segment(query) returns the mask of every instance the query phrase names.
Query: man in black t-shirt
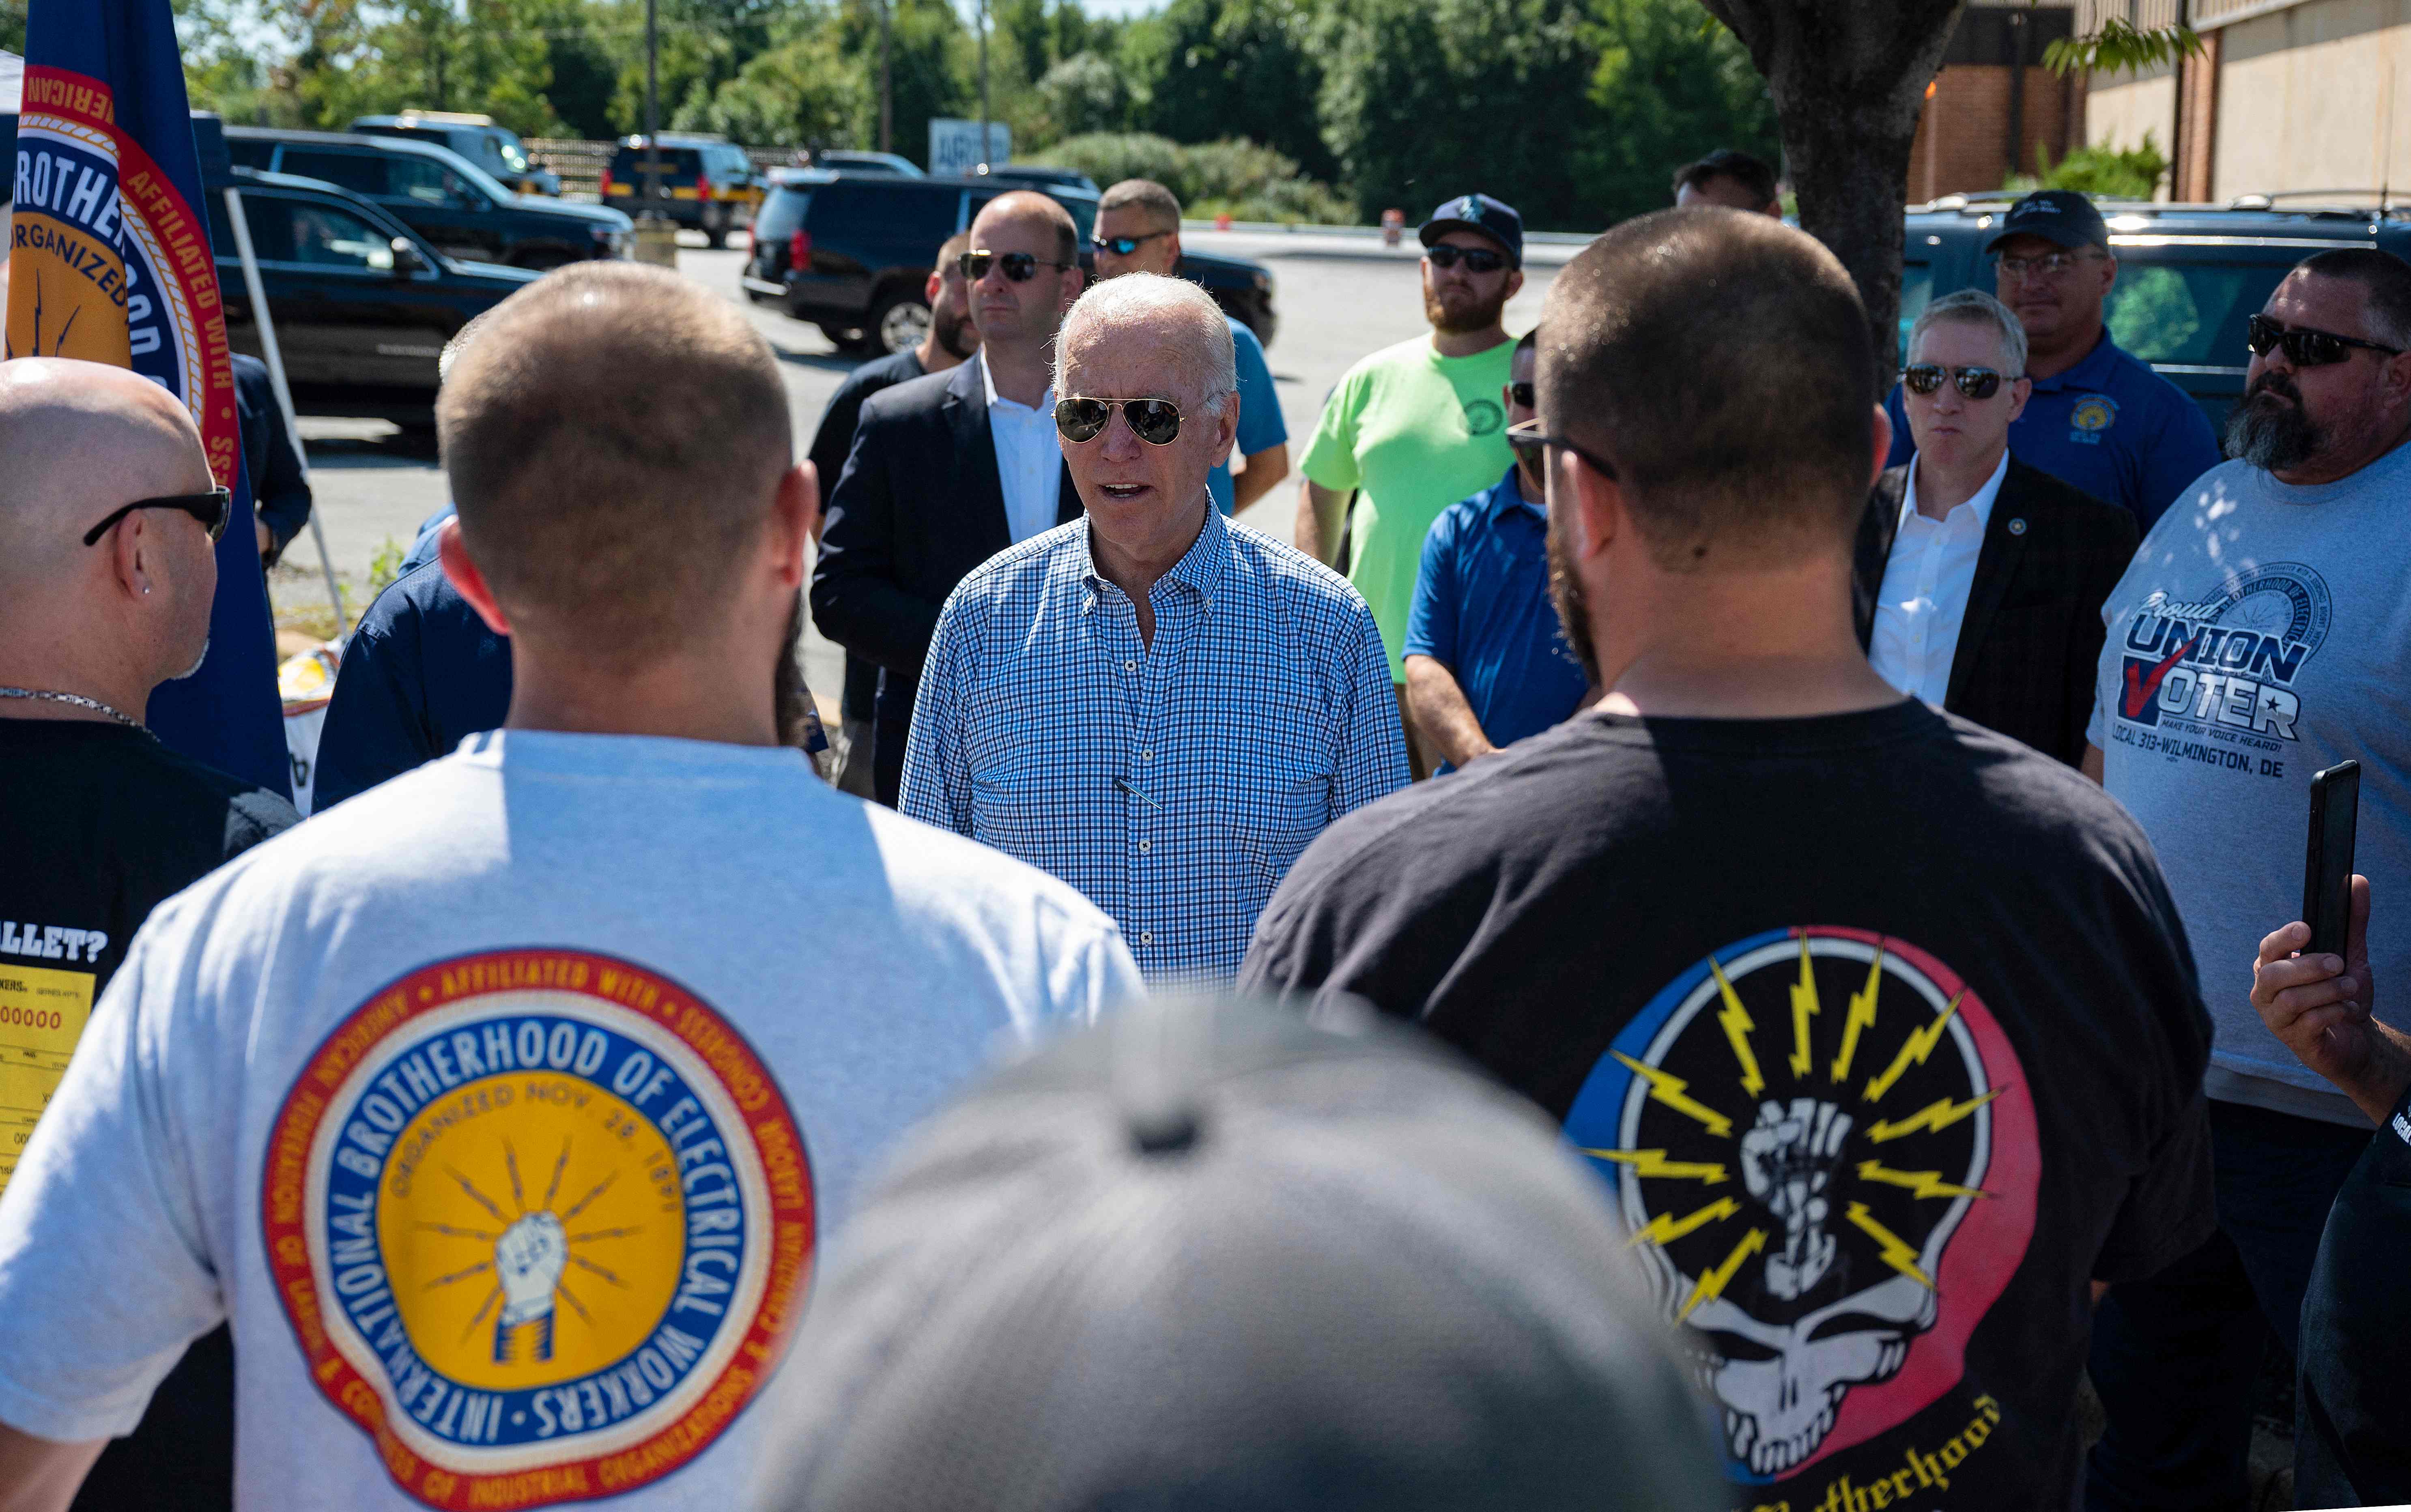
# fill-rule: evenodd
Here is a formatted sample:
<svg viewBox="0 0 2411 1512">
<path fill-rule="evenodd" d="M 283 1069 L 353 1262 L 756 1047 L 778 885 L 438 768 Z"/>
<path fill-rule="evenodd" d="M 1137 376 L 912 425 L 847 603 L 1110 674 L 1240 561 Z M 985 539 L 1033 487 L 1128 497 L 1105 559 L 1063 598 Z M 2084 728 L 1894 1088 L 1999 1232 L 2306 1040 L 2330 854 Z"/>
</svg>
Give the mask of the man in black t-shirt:
<svg viewBox="0 0 2411 1512">
<path fill-rule="evenodd" d="M 959 365 L 977 350 L 980 336 L 970 316 L 968 288 L 958 266 L 959 254 L 971 245 L 968 231 L 957 233 L 942 244 L 924 292 L 930 314 L 928 327 L 918 346 L 856 367 L 832 395 L 808 452 L 825 494 L 834 489 L 852 449 L 855 430 L 864 401 L 885 388 Z M 840 710 L 843 742 L 835 785 L 857 797 L 872 798 L 872 707 L 880 670 L 876 662 L 847 653 Z"/>
<path fill-rule="evenodd" d="M 226 860 L 297 821 L 287 802 L 165 748 L 141 722 L 153 687 L 195 668 L 205 650 L 217 574 L 212 539 L 228 521 L 192 419 L 164 390 L 127 371 L 86 362 L 30 358 L 0 363 L 0 1185 L 60 1076 L 99 996 L 150 910 Z M 74 1505 L 80 1510 L 228 1507 L 232 1495 L 231 1349 L 223 1329 L 198 1342 L 156 1395 L 135 1434 L 106 1450 Z"/>
<path fill-rule="evenodd" d="M 1359 996 L 1439 1033 L 1553 1113 L 1607 1184 L 1720 1412 L 1739 1506 L 1805 1512 L 2065 1506 L 2077 1480 L 2076 1396 L 2097 1284 L 2155 1272 L 2212 1229 L 2202 1077 L 2210 1033 L 2177 916 L 2145 839 L 2114 803 L 2058 763 L 1890 690 L 1860 652 L 1849 610 L 1852 532 L 1887 443 L 1864 312 L 1843 268 L 1815 241 L 1763 216 L 1687 209 L 1628 222 L 1595 241 L 1557 277 L 1542 318 L 1538 403 L 1547 453 L 1553 578 L 1571 639 L 1607 694 L 1599 708 L 1463 773 L 1390 799 L 1337 824 L 1307 852 L 1265 911 L 1241 980 L 1251 987 Z"/>
</svg>

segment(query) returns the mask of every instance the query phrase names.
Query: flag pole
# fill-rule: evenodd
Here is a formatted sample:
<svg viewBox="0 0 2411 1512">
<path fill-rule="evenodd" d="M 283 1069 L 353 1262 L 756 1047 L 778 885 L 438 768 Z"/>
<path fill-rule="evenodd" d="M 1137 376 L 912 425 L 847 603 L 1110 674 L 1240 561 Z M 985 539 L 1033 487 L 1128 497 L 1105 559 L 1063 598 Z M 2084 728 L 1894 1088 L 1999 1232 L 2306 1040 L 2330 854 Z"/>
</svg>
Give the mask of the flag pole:
<svg viewBox="0 0 2411 1512">
<path fill-rule="evenodd" d="M 308 466 L 299 432 L 296 414 L 238 187 L 230 186 L 224 190 L 229 221 L 272 390 L 306 479 Z M 314 500 L 308 518 L 336 617 L 336 639 L 341 639 L 349 630 L 349 618 Z"/>
</svg>

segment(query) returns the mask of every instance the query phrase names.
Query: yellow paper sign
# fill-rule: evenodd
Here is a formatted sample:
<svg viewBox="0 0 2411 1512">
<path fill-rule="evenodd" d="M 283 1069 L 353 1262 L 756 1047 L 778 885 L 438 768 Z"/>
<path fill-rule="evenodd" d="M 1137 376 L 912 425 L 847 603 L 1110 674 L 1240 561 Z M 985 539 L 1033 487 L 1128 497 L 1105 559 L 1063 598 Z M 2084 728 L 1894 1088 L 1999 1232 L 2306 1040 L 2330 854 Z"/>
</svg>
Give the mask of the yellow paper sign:
<svg viewBox="0 0 2411 1512">
<path fill-rule="evenodd" d="M 5 1190 L 37 1120 L 55 1091 L 90 1015 L 95 978 L 93 973 L 34 967 L 0 961 L 0 1190 Z"/>
</svg>

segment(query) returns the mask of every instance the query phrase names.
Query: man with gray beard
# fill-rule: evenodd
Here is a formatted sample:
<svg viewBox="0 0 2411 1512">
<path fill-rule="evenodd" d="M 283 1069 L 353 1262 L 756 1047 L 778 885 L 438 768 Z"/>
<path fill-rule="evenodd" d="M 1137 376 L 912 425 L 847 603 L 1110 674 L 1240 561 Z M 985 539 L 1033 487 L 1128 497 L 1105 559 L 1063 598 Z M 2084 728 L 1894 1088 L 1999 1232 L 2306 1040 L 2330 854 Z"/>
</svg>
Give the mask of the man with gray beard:
<svg viewBox="0 0 2411 1512">
<path fill-rule="evenodd" d="M 2348 757 L 2363 765 L 2356 870 L 2374 878 L 2401 878 L 2411 865 L 2411 727 L 2404 719 L 2403 668 L 2411 662 L 2411 604 L 2401 589 L 2411 531 L 2411 263 L 2372 248 L 2321 252 L 2300 263 L 2249 324 L 2249 387 L 2226 429 L 2231 460 L 2209 471 L 2159 519 L 2110 599 L 2085 766 L 2136 817 L 2155 847 L 2190 940 L 2215 1030 L 2207 1077 L 2221 1232 L 2162 1275 L 2113 1287 L 2097 1316 L 2091 1369 L 2110 1418 L 2089 1469 L 2089 1507 L 2242 1505 L 2253 1390 L 2267 1327 L 2293 1349 L 2309 1274 L 2331 1199 L 2368 1142 L 2368 1119 L 2266 1029 L 2250 1000 L 2252 960 L 2268 922 L 2298 914 L 2301 856 L 2312 775 Z M 2411 963 L 2411 936 L 2399 912 L 2370 921 L 2368 975 L 2400 981 Z"/>
</svg>

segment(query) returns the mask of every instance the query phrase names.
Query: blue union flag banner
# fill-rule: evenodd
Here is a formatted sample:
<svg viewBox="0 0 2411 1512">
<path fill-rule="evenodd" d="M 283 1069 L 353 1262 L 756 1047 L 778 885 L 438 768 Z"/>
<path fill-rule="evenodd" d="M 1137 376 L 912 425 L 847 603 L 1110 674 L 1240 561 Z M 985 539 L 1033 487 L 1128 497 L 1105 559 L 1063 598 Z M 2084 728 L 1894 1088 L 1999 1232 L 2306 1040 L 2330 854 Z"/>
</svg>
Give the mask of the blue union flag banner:
<svg viewBox="0 0 2411 1512">
<path fill-rule="evenodd" d="M 193 413 L 218 483 L 236 490 L 234 521 L 217 548 L 219 579 L 208 658 L 193 676 L 161 686 L 150 703 L 149 721 L 164 741 L 198 760 L 282 793 L 290 791 L 269 613 L 243 469 L 227 339 L 168 0 L 36 0 L 31 8 L 16 159 L 6 350 L 8 356 L 61 356 L 129 367 L 175 394 Z"/>
</svg>

